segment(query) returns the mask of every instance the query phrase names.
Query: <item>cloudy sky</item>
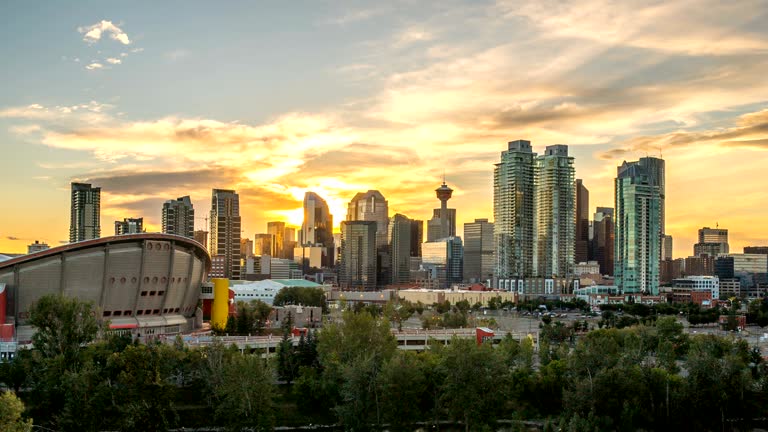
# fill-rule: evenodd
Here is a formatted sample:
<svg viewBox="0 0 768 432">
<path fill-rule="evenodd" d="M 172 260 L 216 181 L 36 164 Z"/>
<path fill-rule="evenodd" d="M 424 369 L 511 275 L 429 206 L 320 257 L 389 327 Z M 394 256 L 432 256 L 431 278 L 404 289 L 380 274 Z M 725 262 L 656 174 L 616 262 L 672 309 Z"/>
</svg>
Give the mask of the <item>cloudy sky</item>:
<svg viewBox="0 0 768 432">
<path fill-rule="evenodd" d="M 768 18 L 766 0 L 607 1 L 603 0 L 404 1 L 382 2 L 311 1 L 301 2 L 0 2 L 0 170 L 0 252 L 21 252 L 35 239 L 54 245 L 68 239 L 70 180 L 87 181 L 102 187 L 102 235 L 111 235 L 115 219 L 143 216 L 149 231 L 158 230 L 162 201 L 190 194 L 198 214 L 197 227 L 204 228 L 212 188 L 235 188 L 240 194 L 245 236 L 265 231 L 270 219 L 299 223 L 303 192 L 313 190 L 328 200 L 337 222 L 344 217 L 345 203 L 357 192 L 378 188 L 388 199 L 391 211 L 426 220 L 437 203 L 433 193 L 445 171 L 460 223 L 483 217 L 492 218 L 492 166 L 511 139 L 530 139 L 538 153 L 551 144 L 567 144 L 576 159 L 576 172 L 590 191 L 590 206 L 613 206 L 613 178 L 621 161 L 662 154 L 667 163 L 667 230 L 675 239 L 675 257 L 690 256 L 698 227 L 719 225 L 730 230 L 731 249 L 768 243 Z"/>
</svg>

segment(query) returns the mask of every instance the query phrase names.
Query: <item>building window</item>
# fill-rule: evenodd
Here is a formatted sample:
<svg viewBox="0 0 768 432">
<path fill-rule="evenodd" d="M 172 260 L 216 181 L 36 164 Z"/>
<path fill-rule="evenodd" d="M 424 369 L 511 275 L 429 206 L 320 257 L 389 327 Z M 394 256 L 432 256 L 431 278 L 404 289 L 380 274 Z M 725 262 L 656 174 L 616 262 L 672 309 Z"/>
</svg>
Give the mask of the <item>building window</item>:
<svg viewBox="0 0 768 432">
<path fill-rule="evenodd" d="M 103 314 L 104 317 L 108 317 L 111 316 L 111 311 L 104 311 Z"/>
</svg>

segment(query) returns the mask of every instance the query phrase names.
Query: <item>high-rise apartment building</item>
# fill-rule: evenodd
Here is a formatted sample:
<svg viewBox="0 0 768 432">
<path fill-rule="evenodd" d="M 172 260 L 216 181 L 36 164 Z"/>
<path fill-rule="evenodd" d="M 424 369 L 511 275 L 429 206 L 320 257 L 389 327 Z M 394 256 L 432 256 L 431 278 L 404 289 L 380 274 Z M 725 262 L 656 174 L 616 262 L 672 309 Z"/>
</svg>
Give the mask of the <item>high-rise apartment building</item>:
<svg viewBox="0 0 768 432">
<path fill-rule="evenodd" d="M 496 263 L 494 273 L 496 278 L 507 279 L 514 277 L 527 277 L 534 276 L 534 253 L 535 231 L 534 227 L 535 205 L 535 155 L 532 150 L 530 141 L 518 140 L 508 143 L 508 150 L 501 153 L 501 162 L 495 165 L 494 174 L 494 238 Z"/>
<path fill-rule="evenodd" d="M 270 255 L 271 257 L 272 251 L 272 245 L 273 241 L 272 239 L 273 235 L 266 233 L 261 233 L 259 234 L 255 234 L 255 239 L 254 244 L 255 252 L 254 252 L 256 256 Z"/>
<path fill-rule="evenodd" d="M 240 278 L 240 257 L 241 219 L 239 212 L 239 195 L 233 190 L 213 189 L 210 217 L 210 241 L 209 252 L 212 257 L 221 256 L 223 261 L 223 277 L 236 280 Z"/>
<path fill-rule="evenodd" d="M 613 275 L 614 271 L 614 243 L 615 239 L 614 226 L 614 209 L 605 207 L 597 207 L 593 217 L 593 231 L 592 244 L 591 248 L 593 257 L 599 264 L 601 274 L 606 275 Z"/>
<path fill-rule="evenodd" d="M 194 238 L 194 221 L 195 217 L 194 209 L 189 196 L 180 197 L 175 200 L 168 200 L 163 204 L 162 213 L 162 232 L 168 234 L 173 234 L 190 238 Z"/>
<path fill-rule="evenodd" d="M 729 254 L 728 234 L 728 230 L 724 229 L 704 227 L 698 230 L 698 242 L 694 246 L 694 256 L 699 256 L 705 254 L 709 255 L 711 257 L 716 257 L 721 254 Z"/>
<path fill-rule="evenodd" d="M 333 254 L 334 248 L 333 231 L 333 217 L 325 200 L 313 192 L 306 192 L 304 200 L 304 218 L 301 230 L 300 246 L 321 246 L 326 248 L 323 265 L 325 267 L 332 267 L 334 263 Z"/>
<path fill-rule="evenodd" d="M 115 235 L 135 234 L 144 232 L 143 225 L 143 218 L 124 218 L 123 221 L 115 221 Z"/>
<path fill-rule="evenodd" d="M 377 223 L 373 221 L 343 221 L 341 225 L 341 247 L 339 273 L 339 283 L 342 289 L 361 290 L 374 290 L 377 285 L 376 263 L 377 259 L 376 248 L 376 237 Z"/>
<path fill-rule="evenodd" d="M 70 231 L 70 243 L 100 238 L 100 187 L 92 187 L 91 184 L 77 183 L 71 183 L 71 208 Z"/>
<path fill-rule="evenodd" d="M 412 247 L 411 241 L 412 237 L 412 220 L 401 214 L 396 214 L 390 220 L 388 227 L 390 267 L 390 284 L 400 284 L 407 283 L 410 278 L 410 262 Z"/>
<path fill-rule="evenodd" d="M 273 257 L 288 259 L 293 259 L 293 249 L 291 249 L 290 253 L 287 253 L 285 249 L 285 222 L 274 221 L 274 222 L 267 222 L 267 232 L 271 235 L 272 242 L 269 255 Z"/>
<path fill-rule="evenodd" d="M 485 282 L 493 278 L 493 274 L 495 261 L 494 258 L 494 244 L 493 240 L 494 224 L 485 219 L 475 219 L 474 222 L 464 223 L 464 243 L 463 276 L 466 281 L 473 282 Z"/>
<path fill-rule="evenodd" d="M 564 145 L 546 146 L 545 153 L 536 159 L 537 166 L 535 195 L 536 209 L 536 253 L 534 257 L 537 276 L 547 278 L 563 278 L 570 275 L 574 261 L 574 249 L 576 218 L 574 158 L 568 155 L 568 147 Z"/>
<path fill-rule="evenodd" d="M 658 296 L 660 270 L 661 238 L 663 234 L 663 204 L 662 193 L 664 181 L 664 161 L 656 158 L 642 158 L 636 162 L 625 162 L 618 168 L 615 182 L 616 200 L 615 253 L 614 275 L 617 286 L 625 293 L 646 293 Z"/>
<path fill-rule="evenodd" d="M 576 190 L 576 224 L 575 239 L 574 260 L 576 263 L 587 262 L 589 259 L 589 237 L 589 192 L 583 184 L 582 179 L 577 179 L 575 188 Z"/>
</svg>

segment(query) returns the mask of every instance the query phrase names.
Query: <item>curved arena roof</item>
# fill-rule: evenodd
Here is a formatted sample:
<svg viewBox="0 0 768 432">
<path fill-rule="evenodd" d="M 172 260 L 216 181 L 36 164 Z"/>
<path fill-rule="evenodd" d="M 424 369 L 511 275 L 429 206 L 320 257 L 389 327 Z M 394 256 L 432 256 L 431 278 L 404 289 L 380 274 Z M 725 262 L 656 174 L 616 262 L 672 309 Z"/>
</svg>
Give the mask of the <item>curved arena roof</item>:
<svg viewBox="0 0 768 432">
<path fill-rule="evenodd" d="M 45 294 L 60 294 L 94 302 L 104 318 L 110 320 L 113 328 L 174 327 L 187 328 L 195 315 L 201 284 L 206 278 L 211 266 L 211 258 L 203 246 L 192 239 L 174 235 L 154 233 L 143 233 L 109 237 L 73 243 L 0 262 L 0 284 L 5 283 L 9 288 L 7 304 L 8 316 L 15 316 L 17 325 L 24 326 L 29 306 Z M 24 340 L 23 329 L 19 328 L 18 340 Z"/>
</svg>

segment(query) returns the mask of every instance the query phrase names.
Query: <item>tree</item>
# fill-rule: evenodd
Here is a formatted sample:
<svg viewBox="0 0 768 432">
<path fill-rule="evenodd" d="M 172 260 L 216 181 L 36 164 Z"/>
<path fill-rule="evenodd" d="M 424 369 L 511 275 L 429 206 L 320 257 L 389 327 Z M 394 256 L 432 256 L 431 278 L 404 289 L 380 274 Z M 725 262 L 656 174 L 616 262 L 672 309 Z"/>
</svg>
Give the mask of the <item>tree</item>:
<svg viewBox="0 0 768 432">
<path fill-rule="evenodd" d="M 22 419 L 22 414 L 24 410 L 24 405 L 22 401 L 18 399 L 14 393 L 9 391 L 4 391 L 0 396 L 0 430 L 7 432 L 28 432 L 32 430 L 32 419 Z"/>
<path fill-rule="evenodd" d="M 429 397 L 425 393 L 428 388 L 424 371 L 424 363 L 419 355 L 413 352 L 403 351 L 397 351 L 393 357 L 384 364 L 378 376 L 378 385 L 380 389 L 382 420 L 390 425 L 390 429 L 396 431 L 408 431 L 413 429 L 410 425 L 421 419 L 424 408 L 424 401 Z"/>
<path fill-rule="evenodd" d="M 42 297 L 31 306 L 29 312 L 29 324 L 35 327 L 36 331 L 32 338 L 33 346 L 46 358 L 52 358 L 60 355 L 63 356 L 64 363 L 74 368 L 79 364 L 79 354 L 81 347 L 93 341 L 104 327 L 97 319 L 92 302 L 83 302 L 77 299 L 58 295 L 47 295 Z"/>
<path fill-rule="evenodd" d="M 300 366 L 297 353 L 293 346 L 292 340 L 289 337 L 289 333 L 284 332 L 280 343 L 277 347 L 277 373 L 279 378 L 286 381 L 289 385 L 293 382 L 297 376 L 299 367 Z M 304 337 L 302 334 L 299 349 L 303 349 L 302 345 L 305 345 Z"/>
<path fill-rule="evenodd" d="M 451 417 L 462 422 L 466 431 L 477 430 L 485 426 L 493 424 L 504 401 L 503 392 L 488 390 L 502 387 L 506 376 L 504 362 L 496 350 L 489 344 L 482 344 L 478 346 L 474 340 L 454 337 L 449 345 L 442 354 L 440 368 L 445 378 L 441 387 L 442 393 L 441 400 Z"/>
<path fill-rule="evenodd" d="M 274 391 L 272 371 L 261 357 L 257 355 L 236 355 L 224 364 L 221 382 L 214 386 L 215 410 L 217 419 L 225 425 L 228 430 L 239 431 L 245 428 L 252 428 L 256 431 L 263 431 L 272 430 L 274 423 Z"/>
<path fill-rule="evenodd" d="M 278 292 L 273 301 L 274 306 L 293 305 L 299 305 L 319 307 L 323 308 L 323 313 L 327 313 L 327 305 L 325 295 L 322 288 L 302 287 L 285 287 Z"/>
</svg>

